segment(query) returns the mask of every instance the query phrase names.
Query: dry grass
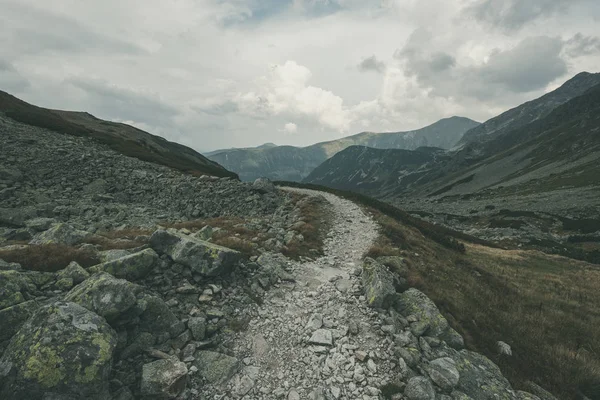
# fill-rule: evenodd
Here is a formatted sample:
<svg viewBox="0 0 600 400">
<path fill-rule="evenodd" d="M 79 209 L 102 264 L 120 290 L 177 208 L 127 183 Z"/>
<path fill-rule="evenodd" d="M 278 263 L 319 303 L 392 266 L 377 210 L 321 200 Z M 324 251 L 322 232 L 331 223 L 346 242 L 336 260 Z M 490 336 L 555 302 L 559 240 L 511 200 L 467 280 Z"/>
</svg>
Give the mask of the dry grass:
<svg viewBox="0 0 600 400">
<path fill-rule="evenodd" d="M 84 267 L 88 267 L 98 264 L 100 261 L 94 252 L 89 250 L 84 250 L 69 246 L 60 244 L 46 244 L 42 245 L 32 245 L 20 248 L 5 250 L 0 250 L 0 258 L 8 262 L 20 263 L 23 269 L 47 272 L 55 272 L 64 268 L 72 261 L 75 261 Z"/>
<path fill-rule="evenodd" d="M 298 259 L 302 256 L 307 257 L 315 257 L 323 254 L 323 244 L 331 223 L 328 210 L 329 204 L 322 199 L 313 197 L 307 197 L 296 193 L 292 193 L 293 199 L 296 201 L 301 214 L 301 220 L 306 223 L 297 229 L 304 238 L 303 242 L 295 240 L 286 245 L 282 253 L 288 257 L 294 259 Z"/>
<path fill-rule="evenodd" d="M 582 392 L 592 399 L 600 399 L 600 268 L 591 264 L 535 251 L 511 251 L 466 243 L 466 254 L 456 252 L 427 239 L 419 232 L 375 211 L 370 210 L 383 228 L 382 234 L 370 252 L 370 256 L 401 255 L 406 257 L 409 270 L 409 283 L 425 292 L 437 305 L 450 322 L 464 337 L 468 347 L 486 355 L 498 364 L 517 389 L 528 380 L 534 381 L 563 399 L 576 399 Z M 496 352 L 496 343 L 499 339 L 508 343 L 513 347 L 513 357 L 499 357 Z"/>
<path fill-rule="evenodd" d="M 107 231 L 98 232 L 94 235 L 89 237 L 84 240 L 85 243 L 96 245 L 102 250 L 126 249 L 130 249 L 142 246 L 147 242 L 136 238 L 152 235 L 153 230 L 148 228 L 127 228 L 127 229 Z"/>
</svg>

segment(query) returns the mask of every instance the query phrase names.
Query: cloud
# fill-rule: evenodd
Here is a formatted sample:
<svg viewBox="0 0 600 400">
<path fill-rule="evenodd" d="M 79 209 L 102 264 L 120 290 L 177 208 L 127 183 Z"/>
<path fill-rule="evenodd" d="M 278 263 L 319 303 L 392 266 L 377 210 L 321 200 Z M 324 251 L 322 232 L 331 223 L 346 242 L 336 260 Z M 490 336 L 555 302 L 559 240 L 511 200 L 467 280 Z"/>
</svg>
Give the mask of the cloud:
<svg viewBox="0 0 600 400">
<path fill-rule="evenodd" d="M 130 54 L 136 54 L 144 52 L 141 47 L 120 38 L 97 32 L 73 19 L 60 14 L 8 0 L 2 0 L 2 9 L 0 35 L 4 43 L 12 44 L 12 51 L 17 51 L 21 54 L 25 53 L 56 52 L 112 52 Z"/>
<path fill-rule="evenodd" d="M 312 74 L 308 68 L 298 64 L 294 61 L 289 60 L 282 64 L 271 64 L 269 75 L 261 77 L 257 82 L 257 90 L 245 93 L 239 93 L 234 100 L 242 113 L 255 118 L 266 118 L 270 116 L 286 115 L 314 119 L 325 127 L 341 132 L 348 131 L 350 124 L 350 114 L 343 104 L 343 99 L 329 91 L 309 84 Z"/>
<path fill-rule="evenodd" d="M 0 59 L 0 89 L 11 93 L 12 94 L 19 93 L 28 88 L 30 85 L 29 81 L 22 76 L 14 67 L 11 63 Z"/>
<path fill-rule="evenodd" d="M 139 91 L 131 88 L 121 87 L 102 80 L 77 77 L 73 77 L 64 82 L 82 91 L 84 95 L 82 101 L 95 110 L 104 118 L 115 119 L 122 121 L 129 121 L 144 122 L 146 126 L 163 127 L 173 122 L 173 118 L 180 113 L 176 108 L 161 101 L 159 96 L 155 93 Z"/>
<path fill-rule="evenodd" d="M 575 3 L 580 0 L 477 0 L 472 4 L 465 8 L 465 14 L 472 17 L 482 22 L 501 29 L 509 31 L 519 30 L 529 23 L 539 18 L 546 18 L 561 13 L 565 12 Z"/>
<path fill-rule="evenodd" d="M 395 55 L 407 77 L 414 77 L 419 86 L 430 91 L 430 95 L 457 99 L 474 98 L 480 100 L 486 100 L 509 93 L 524 93 L 545 88 L 551 82 L 565 74 L 568 70 L 566 61 L 561 57 L 563 42 L 560 38 L 554 38 L 543 36 L 525 38 L 511 48 L 491 50 L 481 63 L 466 59 L 463 64 L 459 64 L 454 56 L 438 50 L 439 46 L 429 31 L 418 29 L 411 35 L 403 48 L 396 51 Z"/>
<path fill-rule="evenodd" d="M 298 128 L 298 127 L 295 123 L 291 123 L 291 122 L 285 124 L 283 129 L 284 133 L 289 134 L 294 134 L 297 132 Z"/>
<path fill-rule="evenodd" d="M 595 54 L 600 53 L 600 38 L 596 36 L 585 36 L 580 33 L 577 33 L 571 38 L 566 41 L 565 40 L 566 54 L 573 58 Z"/>
<path fill-rule="evenodd" d="M 378 60 L 374 54 L 373 56 L 363 59 L 357 66 L 359 71 L 363 72 L 367 72 L 371 71 L 379 73 L 383 73 L 386 67 L 384 62 Z"/>
</svg>

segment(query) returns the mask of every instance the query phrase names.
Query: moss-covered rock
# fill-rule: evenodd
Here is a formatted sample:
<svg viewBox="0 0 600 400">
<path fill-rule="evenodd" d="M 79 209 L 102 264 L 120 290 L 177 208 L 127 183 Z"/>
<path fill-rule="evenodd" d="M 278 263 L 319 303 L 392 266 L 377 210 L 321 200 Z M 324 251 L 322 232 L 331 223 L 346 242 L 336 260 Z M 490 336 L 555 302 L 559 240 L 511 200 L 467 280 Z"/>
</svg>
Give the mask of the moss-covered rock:
<svg viewBox="0 0 600 400">
<path fill-rule="evenodd" d="M 160 399 L 174 399 L 185 389 L 187 378 L 187 368 L 185 364 L 177 360 L 171 359 L 165 359 L 152 362 L 144 365 L 142 373 L 141 390 L 142 395 L 153 398 Z"/>
<path fill-rule="evenodd" d="M 367 258 L 363 264 L 362 283 L 368 305 L 374 308 L 387 308 L 394 304 L 396 297 L 396 291 L 394 285 L 394 276 L 388 269 L 388 268 L 372 259 Z"/>
<path fill-rule="evenodd" d="M 108 397 L 108 380 L 111 369 L 113 352 L 117 342 L 117 335 L 103 318 L 76 304 L 67 302 L 56 302 L 38 309 L 14 336 L 0 361 L 0 398 L 42 398 L 44 393 L 52 393 L 79 398 L 104 399 Z"/>
<path fill-rule="evenodd" d="M 151 249 L 145 249 L 145 250 L 94 266 L 88 269 L 92 273 L 100 272 L 104 271 L 118 278 L 123 278 L 129 280 L 136 280 L 145 277 L 153 268 L 159 258 L 157 253 Z"/>
<path fill-rule="evenodd" d="M 24 293 L 33 289 L 35 289 L 28 280 L 21 272 L 14 270 L 7 270 L 5 271 L 0 271 L 0 309 L 10 307 L 25 301 Z"/>
<path fill-rule="evenodd" d="M 208 276 L 216 276 L 223 275 L 232 271 L 238 264 L 242 256 L 238 251 L 233 250 L 191 237 L 179 233 L 171 230 L 159 230 L 154 232 L 150 239 L 150 246 L 160 254 L 166 254 L 176 262 L 189 267 L 195 272 Z"/>
<path fill-rule="evenodd" d="M 240 368 L 240 363 L 236 358 L 220 353 L 209 351 L 199 351 L 196 355 L 195 365 L 198 369 L 199 374 L 210 383 L 223 383 L 231 379 Z"/>
<path fill-rule="evenodd" d="M 75 287 L 65 296 L 65 300 L 78 304 L 95 313 L 105 318 L 110 323 L 116 320 L 134 306 L 137 301 L 136 295 L 141 291 L 140 287 L 125 280 L 116 278 L 109 274 L 104 272 L 100 272 L 92 276 Z"/>
<path fill-rule="evenodd" d="M 32 315 L 34 311 L 38 308 L 38 304 L 35 301 L 31 300 L 0 310 L 0 342 L 2 342 L 10 339 Z"/>
<path fill-rule="evenodd" d="M 74 245 L 80 243 L 91 234 L 90 233 L 77 229 L 71 225 L 63 223 L 59 223 L 54 225 L 49 229 L 37 235 L 30 243 L 33 244 L 59 244 Z"/>
<path fill-rule="evenodd" d="M 74 282 L 72 283 L 76 285 L 82 282 L 90 276 L 89 272 L 88 272 L 76 262 L 73 261 L 65 268 L 57 273 L 57 279 L 69 278 Z"/>
<path fill-rule="evenodd" d="M 400 313 L 406 317 L 413 316 L 417 318 L 417 321 L 413 323 L 419 327 L 419 333 L 431 336 L 438 337 L 446 332 L 449 328 L 449 324 L 439 311 L 435 304 L 423 293 L 416 289 L 412 288 L 398 296 L 397 308 Z"/>
<path fill-rule="evenodd" d="M 460 378 L 456 389 L 475 400 L 514 400 L 518 399 L 517 395 L 513 390 L 510 384 L 502 374 L 500 370 L 491 360 L 480 354 L 465 350 L 458 352 L 452 352 L 451 357 L 456 362 L 456 368 L 460 374 Z"/>
</svg>

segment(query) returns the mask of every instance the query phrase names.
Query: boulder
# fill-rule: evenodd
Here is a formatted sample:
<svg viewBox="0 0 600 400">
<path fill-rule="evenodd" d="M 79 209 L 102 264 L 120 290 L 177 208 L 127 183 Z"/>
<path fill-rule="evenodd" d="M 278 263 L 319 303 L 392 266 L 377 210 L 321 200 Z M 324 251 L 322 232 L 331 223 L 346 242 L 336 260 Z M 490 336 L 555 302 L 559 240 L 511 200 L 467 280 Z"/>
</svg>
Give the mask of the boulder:
<svg viewBox="0 0 600 400">
<path fill-rule="evenodd" d="M 397 310 L 406 317 L 411 316 L 416 317 L 417 321 L 413 326 L 423 327 L 421 334 L 438 337 L 446 332 L 449 328 L 448 322 L 441 314 L 436 306 L 425 294 L 414 288 L 412 288 L 398 296 Z"/>
<path fill-rule="evenodd" d="M 216 276 L 223 275 L 233 270 L 237 265 L 241 258 L 241 253 L 233 250 L 191 237 L 184 235 L 174 231 L 159 230 L 154 232 L 150 239 L 150 246 L 160 254 L 167 254 L 173 261 L 191 268 L 195 272 L 207 276 Z"/>
<path fill-rule="evenodd" d="M 40 232 L 48 230 L 52 225 L 56 223 L 56 220 L 52 218 L 36 218 L 25 221 L 25 226 L 30 229 L 36 232 Z"/>
<path fill-rule="evenodd" d="M 195 365 L 198 369 L 199 374 L 210 383 L 216 384 L 227 382 L 236 374 L 240 367 L 240 363 L 236 358 L 220 353 L 209 351 L 198 351 L 196 355 Z"/>
<path fill-rule="evenodd" d="M 200 341 L 204 340 L 206 336 L 206 319 L 202 317 L 191 317 L 188 321 L 188 327 L 192 334 L 194 339 Z"/>
<path fill-rule="evenodd" d="M 188 370 L 185 364 L 175 359 L 164 359 L 143 365 L 141 385 L 141 394 L 152 398 L 161 399 L 174 399 L 186 388 L 187 374 Z"/>
<path fill-rule="evenodd" d="M 38 308 L 38 304 L 35 301 L 31 300 L 0 310 L 0 342 L 2 342 L 10 339 L 32 315 L 34 311 Z"/>
<path fill-rule="evenodd" d="M 312 334 L 309 343 L 324 346 L 332 346 L 333 344 L 332 332 L 330 330 L 324 329 L 318 329 Z"/>
<path fill-rule="evenodd" d="M 35 286 L 30 283 L 18 270 L 2 270 L 0 273 L 0 309 L 10 307 L 25 301 L 24 293 L 35 289 Z"/>
<path fill-rule="evenodd" d="M 139 300 L 137 306 L 142 312 L 140 316 L 140 322 L 138 327 L 141 332 L 149 332 L 156 336 L 160 336 L 167 333 L 171 338 L 175 338 L 185 330 L 185 326 L 172 312 L 162 299 L 144 293 Z"/>
<path fill-rule="evenodd" d="M 456 367 L 456 364 L 454 360 L 448 357 L 444 357 L 431 361 L 425 369 L 433 382 L 438 386 L 444 390 L 450 391 L 458 384 L 460 375 Z"/>
<path fill-rule="evenodd" d="M 122 249 L 113 249 L 111 250 L 107 250 L 99 252 L 100 261 L 104 262 L 102 263 L 116 260 L 130 255 L 131 253 L 130 251 Z"/>
<path fill-rule="evenodd" d="M 457 370 L 460 374 L 460 378 L 456 389 L 472 398 L 474 400 L 516 400 L 517 396 L 510 384 L 502 374 L 499 368 L 491 361 L 483 355 L 465 350 L 451 353 L 451 358 L 455 361 Z"/>
<path fill-rule="evenodd" d="M 368 257 L 364 262 L 362 276 L 362 282 L 368 305 L 374 308 L 387 308 L 394 303 L 396 296 L 396 291 L 394 285 L 394 275 L 383 265 Z"/>
<path fill-rule="evenodd" d="M 72 398 L 103 399 L 110 398 L 108 381 L 111 369 L 113 352 L 117 342 L 117 335 L 103 318 L 76 304 L 62 301 L 39 308 L 14 336 L 0 360 L 0 380 L 3 384 L 0 390 L 0 398 L 42 398 L 45 393 L 52 393 L 60 398 Z"/>
<path fill-rule="evenodd" d="M 121 315 L 133 307 L 137 303 L 136 294 L 140 292 L 140 287 L 122 279 L 118 279 L 107 273 L 102 272 L 94 275 L 75 287 L 65 296 L 65 300 L 78 304 L 95 313 L 103 317 L 110 322 L 114 321 Z"/>
<path fill-rule="evenodd" d="M 123 278 L 129 280 L 136 280 L 145 277 L 153 268 L 159 257 L 157 253 L 151 249 L 145 249 L 145 250 L 135 253 L 88 268 L 91 273 L 104 271 L 118 278 Z"/>
<path fill-rule="evenodd" d="M 0 208 L 0 226 L 17 227 L 22 227 L 25 225 L 25 221 L 32 218 L 37 216 L 37 212 L 33 208 L 27 207 L 21 207 L 17 208 Z"/>
<path fill-rule="evenodd" d="M 260 193 L 265 194 L 274 192 L 276 189 L 275 185 L 267 178 L 258 178 L 253 182 L 252 187 Z"/>
<path fill-rule="evenodd" d="M 37 235 L 29 244 L 57 244 L 74 245 L 83 241 L 86 237 L 90 236 L 90 233 L 77 229 L 71 225 L 63 223 L 59 223 L 54 225 L 49 229 Z"/>
<path fill-rule="evenodd" d="M 265 291 L 269 286 L 278 282 L 279 280 L 284 281 L 294 281 L 293 276 L 285 269 L 287 265 L 288 261 L 281 253 L 272 253 L 266 252 L 259 257 L 256 262 L 260 267 L 258 274 L 258 279 L 264 283 L 264 287 Z"/>
<path fill-rule="evenodd" d="M 511 346 L 506 343 L 502 341 L 498 341 L 496 344 L 498 353 L 499 355 L 512 356 L 512 350 Z"/>
<path fill-rule="evenodd" d="M 91 276 L 84 268 L 80 266 L 77 262 L 73 261 L 66 268 L 62 270 L 57 273 L 57 278 L 59 279 L 68 278 L 72 279 L 73 284 L 79 284 Z"/>
<path fill-rule="evenodd" d="M 405 397 L 410 400 L 435 400 L 436 394 L 434 387 L 430 380 L 422 376 L 418 376 L 410 379 L 407 384 L 404 393 Z"/>
</svg>

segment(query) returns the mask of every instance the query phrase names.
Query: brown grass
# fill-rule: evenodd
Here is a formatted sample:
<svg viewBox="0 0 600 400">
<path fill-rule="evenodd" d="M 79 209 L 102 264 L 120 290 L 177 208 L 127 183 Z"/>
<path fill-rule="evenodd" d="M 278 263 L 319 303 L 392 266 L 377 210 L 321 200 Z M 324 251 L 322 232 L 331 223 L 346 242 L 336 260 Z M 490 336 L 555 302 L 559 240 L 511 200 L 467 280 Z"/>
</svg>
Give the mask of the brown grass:
<svg viewBox="0 0 600 400">
<path fill-rule="evenodd" d="M 302 256 L 307 257 L 315 257 L 323 254 L 323 244 L 331 223 L 328 211 L 329 204 L 321 199 L 313 197 L 307 197 L 296 193 L 292 193 L 293 199 L 296 201 L 301 214 L 301 220 L 306 223 L 297 230 L 304 237 L 304 241 L 293 241 L 286 245 L 282 253 L 288 257 L 294 259 L 298 259 Z"/>
<path fill-rule="evenodd" d="M 0 257 L 8 262 L 13 262 L 21 264 L 22 268 L 29 270 L 48 272 L 55 272 L 64 268 L 72 261 L 75 261 L 84 267 L 88 267 L 98 264 L 100 261 L 93 251 L 84 250 L 60 244 L 45 244 L 43 245 L 31 245 L 26 247 L 6 250 L 0 250 Z"/>
<path fill-rule="evenodd" d="M 99 246 L 100 250 L 129 249 L 139 247 L 147 243 L 143 240 L 136 240 L 137 237 L 144 236 L 148 236 L 152 234 L 154 230 L 149 228 L 127 228 L 127 229 L 107 231 L 98 232 L 94 235 L 89 237 L 84 240 L 85 243 L 91 244 Z"/>
<path fill-rule="evenodd" d="M 372 256 L 401 255 L 406 257 L 409 270 L 408 280 L 411 285 L 422 290 L 435 302 L 454 328 L 464 336 L 467 346 L 486 355 L 498 364 L 516 388 L 522 388 L 527 380 L 534 381 L 563 399 L 574 399 L 583 392 L 591 399 L 600 398 L 600 278 L 600 268 L 592 264 L 534 251 L 512 251 L 466 243 L 466 253 L 460 254 L 425 238 L 421 233 L 370 209 L 383 228 L 382 234 L 368 254 Z M 508 343 L 513 347 L 513 357 L 499 357 L 496 352 L 496 343 L 499 339 Z"/>
</svg>

